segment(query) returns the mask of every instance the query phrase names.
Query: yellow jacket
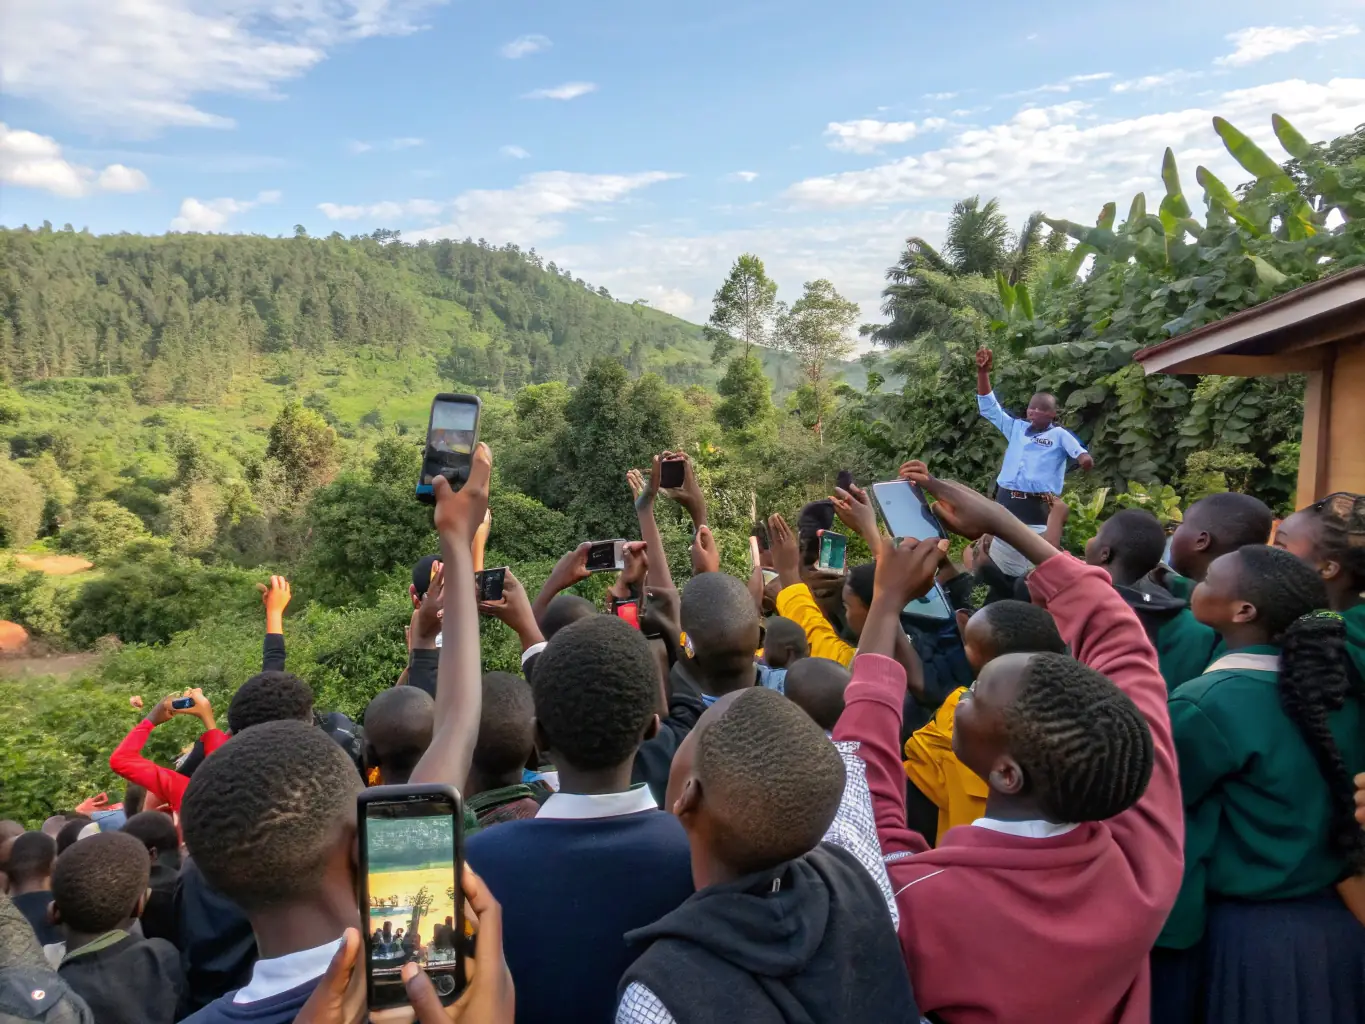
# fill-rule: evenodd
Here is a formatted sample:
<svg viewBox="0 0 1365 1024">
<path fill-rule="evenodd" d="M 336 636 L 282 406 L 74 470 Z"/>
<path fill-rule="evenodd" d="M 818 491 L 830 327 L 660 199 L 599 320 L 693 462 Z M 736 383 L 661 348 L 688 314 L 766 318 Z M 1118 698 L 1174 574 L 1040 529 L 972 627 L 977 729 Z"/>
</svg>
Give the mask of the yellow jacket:
<svg viewBox="0 0 1365 1024">
<path fill-rule="evenodd" d="M 948 828 L 969 824 L 984 815 L 988 785 L 959 760 L 952 749 L 955 708 L 967 687 L 962 687 L 950 694 L 938 710 L 933 720 L 912 734 L 905 744 L 905 772 L 914 785 L 939 808 L 937 838 L 940 843 Z"/>
<path fill-rule="evenodd" d="M 781 590 L 776 599 L 777 614 L 796 622 L 805 632 L 812 657 L 827 658 L 848 667 L 856 653 L 856 648 L 846 643 L 836 632 L 817 604 L 808 585 L 803 583 L 789 586 Z"/>
</svg>

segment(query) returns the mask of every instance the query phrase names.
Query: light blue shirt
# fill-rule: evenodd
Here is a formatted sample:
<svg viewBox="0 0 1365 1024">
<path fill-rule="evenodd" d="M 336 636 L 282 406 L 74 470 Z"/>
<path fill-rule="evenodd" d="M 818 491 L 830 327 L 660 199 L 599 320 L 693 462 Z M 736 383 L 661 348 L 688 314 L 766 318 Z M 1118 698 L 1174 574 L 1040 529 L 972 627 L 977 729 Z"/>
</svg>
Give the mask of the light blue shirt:
<svg viewBox="0 0 1365 1024">
<path fill-rule="evenodd" d="M 1021 492 L 1061 494 L 1068 460 L 1087 452 L 1079 440 L 1065 428 L 1054 426 L 1035 434 L 1028 434 L 1029 422 L 1011 416 L 999 403 L 993 392 L 977 396 L 980 414 L 999 429 L 1007 439 L 1008 444 L 1001 470 L 997 478 L 1000 487 Z"/>
</svg>

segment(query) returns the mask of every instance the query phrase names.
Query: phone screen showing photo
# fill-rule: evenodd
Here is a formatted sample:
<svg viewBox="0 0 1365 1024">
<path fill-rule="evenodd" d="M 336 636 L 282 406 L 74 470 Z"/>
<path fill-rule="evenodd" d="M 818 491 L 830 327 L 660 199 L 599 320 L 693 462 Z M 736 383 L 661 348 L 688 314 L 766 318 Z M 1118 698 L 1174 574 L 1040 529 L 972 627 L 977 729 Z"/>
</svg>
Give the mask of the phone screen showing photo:
<svg viewBox="0 0 1365 1024">
<path fill-rule="evenodd" d="M 873 493 L 888 529 L 894 538 L 903 539 L 925 540 L 945 536 L 937 519 L 917 491 L 908 481 L 899 480 L 873 484 Z"/>
</svg>

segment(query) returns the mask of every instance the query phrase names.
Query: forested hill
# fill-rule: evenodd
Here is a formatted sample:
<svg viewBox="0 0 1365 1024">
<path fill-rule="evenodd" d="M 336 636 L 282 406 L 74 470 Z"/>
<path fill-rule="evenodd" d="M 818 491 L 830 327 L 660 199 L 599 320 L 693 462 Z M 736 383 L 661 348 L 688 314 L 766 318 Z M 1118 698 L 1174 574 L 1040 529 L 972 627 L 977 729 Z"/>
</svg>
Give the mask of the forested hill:
<svg viewBox="0 0 1365 1024">
<path fill-rule="evenodd" d="M 213 403 L 260 354 L 296 353 L 305 360 L 336 360 L 367 347 L 398 357 L 419 352 L 437 356 L 444 377 L 493 392 L 511 392 L 526 384 L 560 380 L 575 386 L 596 357 L 611 357 L 635 374 L 653 370 L 672 384 L 707 383 L 717 378 L 699 327 L 639 303 L 626 304 L 513 243 L 498 249 L 483 241 L 400 243 L 395 233 L 329 238 L 170 234 L 100 236 L 47 227 L 0 231 L 0 377 L 16 383 L 56 377 L 132 375 L 142 402 Z M 794 369 L 774 353 L 763 354 L 779 391 L 795 383 Z"/>
</svg>

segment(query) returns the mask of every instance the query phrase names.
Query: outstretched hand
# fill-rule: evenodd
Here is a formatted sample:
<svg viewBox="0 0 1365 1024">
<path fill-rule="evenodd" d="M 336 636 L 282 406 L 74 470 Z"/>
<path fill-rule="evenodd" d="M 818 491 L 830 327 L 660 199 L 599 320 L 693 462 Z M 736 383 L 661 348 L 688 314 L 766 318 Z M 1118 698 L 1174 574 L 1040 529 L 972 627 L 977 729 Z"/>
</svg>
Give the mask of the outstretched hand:
<svg viewBox="0 0 1365 1024">
<path fill-rule="evenodd" d="M 902 468 L 902 477 L 917 485 L 937 499 L 931 510 L 945 527 L 958 535 L 974 540 L 987 533 L 999 535 L 1003 529 L 1009 530 L 1008 520 L 1013 520 L 1013 516 L 1000 505 L 963 484 L 934 477 L 929 473 L 924 463 L 916 460 L 906 463 Z"/>
<path fill-rule="evenodd" d="M 874 603 L 879 597 L 889 602 L 898 611 L 911 601 L 926 595 L 931 589 L 943 555 L 950 545 L 947 540 L 936 538 L 919 541 L 907 539 L 898 544 L 891 538 L 882 541 L 877 552 L 874 582 Z"/>
<path fill-rule="evenodd" d="M 783 587 L 795 585 L 801 582 L 800 550 L 796 536 L 780 514 L 774 514 L 768 519 L 769 540 L 773 566 L 778 573 L 780 581 Z"/>
<path fill-rule="evenodd" d="M 492 462 L 491 450 L 485 443 L 479 442 L 472 455 L 468 479 L 460 490 L 454 491 L 445 476 L 437 476 L 432 483 L 436 504 L 434 524 L 442 539 L 469 549 L 487 514 Z"/>
<path fill-rule="evenodd" d="M 414 613 L 410 624 L 409 643 L 411 649 L 431 649 L 436 647 L 436 638 L 441 634 L 444 608 L 444 564 L 438 561 L 433 563 L 432 574 L 427 592 L 419 607 Z"/>
<path fill-rule="evenodd" d="M 636 468 L 627 472 L 627 482 L 631 489 L 637 511 L 644 511 L 652 507 L 656 497 L 660 490 L 660 468 L 661 456 L 655 454 L 647 475 Z"/>
<path fill-rule="evenodd" d="M 700 527 L 707 522 L 707 507 L 705 497 L 697 480 L 694 466 L 689 456 L 684 452 L 670 452 L 666 451 L 656 460 L 655 467 L 659 465 L 659 460 L 680 461 L 684 462 L 684 484 L 677 488 L 664 488 L 661 492 L 684 507 L 693 521 L 694 527 Z"/>
<path fill-rule="evenodd" d="M 830 499 L 839 518 L 846 526 L 860 537 L 871 547 L 875 547 L 880 535 L 875 511 L 865 489 L 852 484 L 848 489 L 836 488 Z"/>
<path fill-rule="evenodd" d="M 583 542 L 560 558 L 552 570 L 542 590 L 556 594 L 573 585 L 591 577 L 592 573 L 588 569 L 586 563 L 588 554 L 592 546 L 590 542 Z"/>
<path fill-rule="evenodd" d="M 272 575 L 268 584 L 257 583 L 256 587 L 261 594 L 266 613 L 267 625 L 267 633 L 282 633 L 282 616 L 292 597 L 291 585 L 284 576 Z"/>
<path fill-rule="evenodd" d="M 720 570 L 720 553 L 715 538 L 707 525 L 701 525 L 697 530 L 691 548 L 693 575 L 710 572 L 716 572 Z"/>
<path fill-rule="evenodd" d="M 993 353 L 991 349 L 983 346 L 976 351 L 975 361 L 978 370 L 989 373 L 993 368 Z"/>
</svg>

